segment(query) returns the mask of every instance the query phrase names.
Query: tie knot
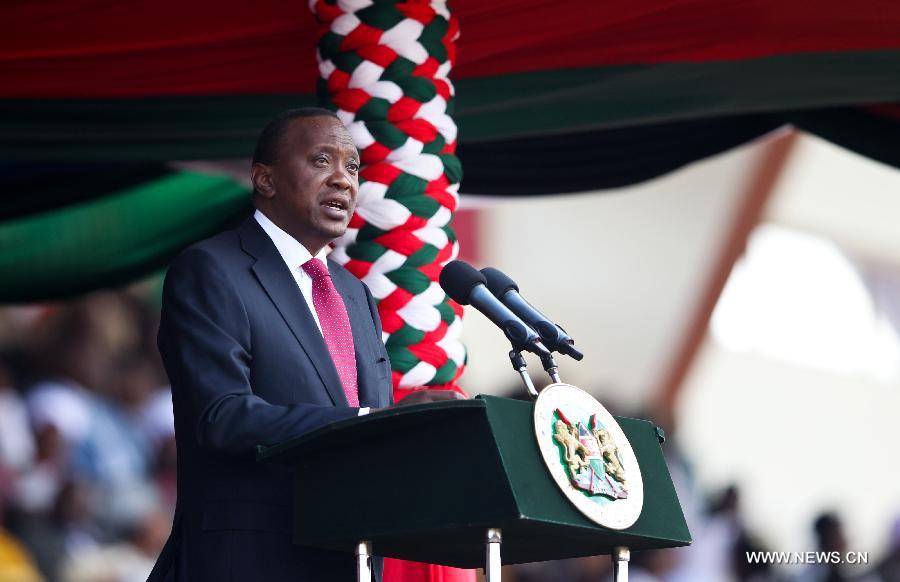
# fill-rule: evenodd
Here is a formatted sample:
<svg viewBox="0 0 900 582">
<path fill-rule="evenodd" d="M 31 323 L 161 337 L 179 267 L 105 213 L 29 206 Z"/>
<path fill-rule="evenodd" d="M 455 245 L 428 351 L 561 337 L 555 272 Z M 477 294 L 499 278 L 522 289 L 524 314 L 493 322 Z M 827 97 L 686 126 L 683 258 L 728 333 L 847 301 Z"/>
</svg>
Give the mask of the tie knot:
<svg viewBox="0 0 900 582">
<path fill-rule="evenodd" d="M 312 258 L 302 265 L 302 268 L 314 281 L 325 277 L 331 277 L 328 269 L 324 262 L 316 258 Z"/>
</svg>

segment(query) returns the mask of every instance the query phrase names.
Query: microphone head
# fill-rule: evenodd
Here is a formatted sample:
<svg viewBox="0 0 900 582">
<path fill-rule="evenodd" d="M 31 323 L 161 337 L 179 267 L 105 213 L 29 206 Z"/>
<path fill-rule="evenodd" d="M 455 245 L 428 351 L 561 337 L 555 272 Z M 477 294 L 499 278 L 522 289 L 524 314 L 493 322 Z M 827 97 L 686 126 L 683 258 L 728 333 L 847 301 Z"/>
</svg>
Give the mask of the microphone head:
<svg viewBox="0 0 900 582">
<path fill-rule="evenodd" d="M 480 284 L 482 285 L 486 284 L 485 276 L 476 269 L 464 261 L 456 260 L 447 264 L 442 270 L 439 277 L 439 281 L 441 286 L 450 298 L 462 305 L 468 305 L 471 292 L 473 288 Z"/>
<path fill-rule="evenodd" d="M 577 361 L 581 361 L 584 357 L 583 353 L 579 350 L 571 343 L 566 343 L 561 346 L 560 352 L 571 357 Z"/>
<path fill-rule="evenodd" d="M 492 293 L 499 298 L 508 291 L 512 290 L 519 291 L 517 284 L 513 280 L 500 270 L 490 267 L 486 267 L 480 271 L 486 279 L 486 285 Z"/>
</svg>

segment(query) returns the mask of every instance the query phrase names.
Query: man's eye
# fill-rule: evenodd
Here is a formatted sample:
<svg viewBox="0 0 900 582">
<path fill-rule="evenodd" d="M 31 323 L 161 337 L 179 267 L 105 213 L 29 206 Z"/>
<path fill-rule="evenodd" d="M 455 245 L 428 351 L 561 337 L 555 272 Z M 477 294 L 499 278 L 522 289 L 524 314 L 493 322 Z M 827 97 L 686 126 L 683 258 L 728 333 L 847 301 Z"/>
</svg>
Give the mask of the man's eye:
<svg viewBox="0 0 900 582">
<path fill-rule="evenodd" d="M 327 165 L 328 161 L 327 157 L 323 155 L 322 155 L 315 157 L 315 163 L 318 165 Z"/>
<path fill-rule="evenodd" d="M 355 163 L 356 162 L 352 162 L 347 165 L 348 172 L 349 171 L 353 173 L 357 173 L 359 170 L 359 164 Z"/>
</svg>

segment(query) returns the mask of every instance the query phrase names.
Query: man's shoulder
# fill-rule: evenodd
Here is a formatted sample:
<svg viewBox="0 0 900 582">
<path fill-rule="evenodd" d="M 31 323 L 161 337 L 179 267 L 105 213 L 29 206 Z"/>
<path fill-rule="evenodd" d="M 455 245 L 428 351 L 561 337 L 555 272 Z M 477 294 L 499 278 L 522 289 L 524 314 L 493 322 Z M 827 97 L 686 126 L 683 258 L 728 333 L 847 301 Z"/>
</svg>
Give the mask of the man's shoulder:
<svg viewBox="0 0 900 582">
<path fill-rule="evenodd" d="M 187 302 L 210 302 L 219 305 L 229 304 L 236 305 L 242 289 L 246 288 L 246 275 L 253 260 L 242 249 L 239 233 L 234 230 L 228 230 L 192 244 L 183 250 L 170 262 L 165 277 L 162 302 L 164 314 L 174 300 L 176 304 Z"/>
<path fill-rule="evenodd" d="M 172 261 L 172 266 L 185 264 L 196 265 L 210 262 L 214 263 L 227 264 L 246 259 L 246 255 L 242 249 L 240 236 L 237 229 L 231 229 L 194 243 L 182 250 Z"/>
</svg>

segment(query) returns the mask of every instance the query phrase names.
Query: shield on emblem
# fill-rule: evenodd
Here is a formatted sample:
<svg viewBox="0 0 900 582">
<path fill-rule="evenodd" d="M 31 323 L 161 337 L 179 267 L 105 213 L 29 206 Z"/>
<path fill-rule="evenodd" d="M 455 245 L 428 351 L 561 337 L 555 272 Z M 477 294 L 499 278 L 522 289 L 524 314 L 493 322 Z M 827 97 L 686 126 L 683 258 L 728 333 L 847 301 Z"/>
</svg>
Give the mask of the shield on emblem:
<svg viewBox="0 0 900 582">
<path fill-rule="evenodd" d="M 579 442 L 583 445 L 585 452 L 584 457 L 587 462 L 587 466 L 583 467 L 575 474 L 570 476 L 574 486 L 592 495 L 603 495 L 612 499 L 625 499 L 628 495 L 627 490 L 616 480 L 611 476 L 607 470 L 603 454 L 603 449 L 597 438 L 584 422 L 576 422 L 576 428 Z M 591 426 L 603 428 L 596 418 L 591 418 Z M 564 414 L 560 414 L 560 418 L 566 418 Z"/>
</svg>

